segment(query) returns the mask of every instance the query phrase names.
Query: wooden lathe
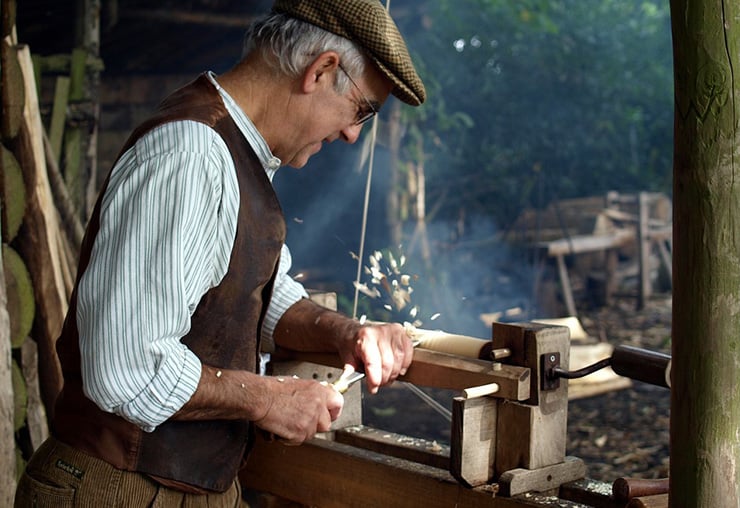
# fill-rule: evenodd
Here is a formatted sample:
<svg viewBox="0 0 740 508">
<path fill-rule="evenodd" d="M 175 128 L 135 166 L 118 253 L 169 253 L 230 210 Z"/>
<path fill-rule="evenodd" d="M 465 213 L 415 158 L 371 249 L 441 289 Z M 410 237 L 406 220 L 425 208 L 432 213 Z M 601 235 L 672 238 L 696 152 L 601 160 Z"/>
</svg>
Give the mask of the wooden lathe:
<svg viewBox="0 0 740 508">
<path fill-rule="evenodd" d="M 515 324 L 493 323 L 491 341 L 479 340 L 482 359 L 426 349 L 423 343 L 416 349 L 413 363 L 402 380 L 423 387 L 443 388 L 461 392 L 451 401 L 452 419 L 449 446 L 378 430 L 362 425 L 361 388 L 357 383 L 345 395 L 345 406 L 332 431 L 296 447 L 259 438 L 240 477 L 245 489 L 266 493 L 274 507 L 287 500 L 298 505 L 325 507 L 512 507 L 573 507 L 624 508 L 628 506 L 667 507 L 667 494 L 630 500 L 614 494 L 612 485 L 588 480 L 584 461 L 566 454 L 570 334 L 568 327 L 531 323 Z M 272 374 L 294 375 L 330 382 L 342 373 L 335 357 L 310 355 L 286 357 L 272 365 Z"/>
</svg>

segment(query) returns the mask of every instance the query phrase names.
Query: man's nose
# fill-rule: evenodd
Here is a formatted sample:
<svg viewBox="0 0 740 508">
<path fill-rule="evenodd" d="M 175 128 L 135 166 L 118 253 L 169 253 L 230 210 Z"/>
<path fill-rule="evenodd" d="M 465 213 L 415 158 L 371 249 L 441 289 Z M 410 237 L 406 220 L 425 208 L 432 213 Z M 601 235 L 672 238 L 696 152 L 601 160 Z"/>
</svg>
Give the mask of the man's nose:
<svg viewBox="0 0 740 508">
<path fill-rule="evenodd" d="M 352 144 L 356 142 L 359 138 L 363 125 L 364 124 L 355 125 L 357 124 L 352 124 L 346 128 L 341 131 L 342 137 L 345 142 Z"/>
</svg>

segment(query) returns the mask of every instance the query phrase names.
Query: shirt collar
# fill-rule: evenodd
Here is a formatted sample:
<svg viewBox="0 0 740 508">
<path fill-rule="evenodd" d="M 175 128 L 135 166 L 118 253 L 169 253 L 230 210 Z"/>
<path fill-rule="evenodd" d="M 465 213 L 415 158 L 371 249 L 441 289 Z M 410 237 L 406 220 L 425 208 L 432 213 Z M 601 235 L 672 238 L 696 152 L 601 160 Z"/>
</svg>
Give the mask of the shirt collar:
<svg viewBox="0 0 740 508">
<path fill-rule="evenodd" d="M 218 91 L 222 98 L 227 110 L 257 155 L 270 180 L 271 180 L 282 163 L 280 159 L 273 155 L 267 143 L 249 118 L 224 89 L 219 85 L 213 72 L 210 71 L 206 73 L 208 78 Z"/>
</svg>

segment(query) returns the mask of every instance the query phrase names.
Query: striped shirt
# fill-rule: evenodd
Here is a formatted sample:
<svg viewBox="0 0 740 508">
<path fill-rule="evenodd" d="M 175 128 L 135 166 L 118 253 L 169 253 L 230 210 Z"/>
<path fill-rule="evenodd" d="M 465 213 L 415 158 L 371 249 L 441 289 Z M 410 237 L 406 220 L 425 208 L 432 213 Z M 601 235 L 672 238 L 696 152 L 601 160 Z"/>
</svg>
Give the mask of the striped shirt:
<svg viewBox="0 0 740 508">
<path fill-rule="evenodd" d="M 236 233 L 239 194 L 234 165 L 229 150 L 221 137 L 209 127 L 195 121 L 178 121 L 161 125 L 140 138 L 119 160 L 113 170 L 101 204 L 100 229 L 94 244 L 90 263 L 79 283 L 77 315 L 85 394 L 103 410 L 117 414 L 150 432 L 178 411 L 191 397 L 197 387 L 201 371 L 201 361 L 179 340 L 190 330 L 190 319 L 203 295 L 222 280 L 226 273 Z M 292 260 L 288 248 L 283 245 L 275 287 L 262 330 L 263 350 L 273 349 L 272 332 L 285 310 L 307 294 L 302 286 L 288 275 Z M 209 73 L 210 80 L 219 91 L 229 113 L 260 159 L 270 181 L 281 164 L 250 120 Z"/>
</svg>

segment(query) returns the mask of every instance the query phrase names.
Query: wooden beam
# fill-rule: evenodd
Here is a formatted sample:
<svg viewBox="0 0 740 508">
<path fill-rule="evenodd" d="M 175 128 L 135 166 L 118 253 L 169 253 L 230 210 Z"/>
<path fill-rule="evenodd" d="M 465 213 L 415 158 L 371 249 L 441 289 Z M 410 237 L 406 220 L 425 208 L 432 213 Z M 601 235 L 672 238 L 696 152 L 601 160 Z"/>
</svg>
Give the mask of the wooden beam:
<svg viewBox="0 0 740 508">
<path fill-rule="evenodd" d="M 577 316 L 576 308 L 569 276 L 567 268 L 563 254 L 557 254 L 556 257 L 561 288 L 565 302 L 567 311 L 570 316 Z"/>
<path fill-rule="evenodd" d="M 538 244 L 550 257 L 598 251 L 614 248 L 621 247 L 635 240 L 635 231 L 628 229 L 620 229 L 611 234 L 597 235 L 579 235 L 547 242 L 542 242 Z"/>
<path fill-rule="evenodd" d="M 59 76 L 56 80 L 54 100 L 49 132 L 49 136 L 54 162 L 59 165 L 66 120 L 66 115 L 70 91 L 70 78 L 65 76 Z"/>
<path fill-rule="evenodd" d="M 637 232 L 639 259 L 639 285 L 637 303 L 637 309 L 639 310 L 644 308 L 651 293 L 650 275 L 651 273 L 650 258 L 651 242 L 648 233 L 649 206 L 647 193 L 640 193 L 638 198 L 639 208 L 639 218 Z"/>
<path fill-rule="evenodd" d="M 373 428 L 362 425 L 337 430 L 333 436 L 336 442 L 398 458 L 420 463 L 447 471 L 450 467 L 450 447 L 445 445 L 419 438 L 412 437 Z"/>
<path fill-rule="evenodd" d="M 56 354 L 55 345 L 66 312 L 71 288 L 65 283 L 66 255 L 61 249 L 62 239 L 58 213 L 54 205 L 46 169 L 42 127 L 30 52 L 28 46 L 21 46 L 18 53 L 26 89 L 25 98 L 24 119 L 19 133 L 17 155 L 23 169 L 28 195 L 28 200 L 23 232 L 16 240 L 18 248 L 28 267 L 32 278 L 36 297 L 37 317 L 33 335 L 39 346 L 39 353 L 41 390 L 47 413 L 52 414 L 54 402 L 62 386 L 61 368 Z"/>
<path fill-rule="evenodd" d="M 499 384 L 500 388 L 494 397 L 521 401 L 530 398 L 530 369 L 513 365 L 503 365 L 488 361 L 465 358 L 417 348 L 414 352 L 414 359 L 405 376 L 400 377 L 399 380 L 422 386 L 457 390 L 494 383 Z M 279 349 L 273 356 L 276 361 L 301 360 L 340 368 L 344 365 L 335 354 L 302 353 Z"/>
<path fill-rule="evenodd" d="M 499 479 L 500 491 L 503 495 L 517 495 L 529 492 L 543 492 L 558 489 L 562 484 L 584 478 L 586 473 L 586 466 L 581 459 L 573 457 L 566 457 L 562 463 L 532 470 L 528 469 L 514 469 L 502 474 Z"/>
<path fill-rule="evenodd" d="M 245 467 L 239 475 L 244 488 L 270 493 L 299 504 L 327 508 L 407 508 L 411 506 L 430 508 L 446 508 L 457 506 L 472 508 L 574 507 L 578 505 L 549 496 L 545 498 L 527 495 L 520 498 L 495 497 L 496 485 L 472 490 L 458 483 L 449 472 L 440 469 L 326 440 L 314 439 L 300 446 L 288 446 L 258 438 Z"/>
<path fill-rule="evenodd" d="M 152 10 L 131 10 L 121 9 L 119 13 L 120 18 L 136 19 L 171 23 L 176 24 L 189 24 L 206 25 L 239 28 L 245 29 L 257 16 L 229 15 L 219 15 L 203 12 L 196 12 L 170 9 Z"/>
<path fill-rule="evenodd" d="M 482 397 L 468 400 L 458 397 L 453 400 L 453 417 L 451 431 L 451 443 L 450 470 L 454 477 L 467 486 L 475 487 L 489 483 L 493 480 L 496 454 L 497 420 L 498 401 L 489 397 Z"/>
</svg>

